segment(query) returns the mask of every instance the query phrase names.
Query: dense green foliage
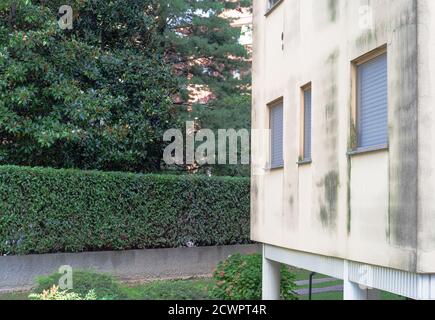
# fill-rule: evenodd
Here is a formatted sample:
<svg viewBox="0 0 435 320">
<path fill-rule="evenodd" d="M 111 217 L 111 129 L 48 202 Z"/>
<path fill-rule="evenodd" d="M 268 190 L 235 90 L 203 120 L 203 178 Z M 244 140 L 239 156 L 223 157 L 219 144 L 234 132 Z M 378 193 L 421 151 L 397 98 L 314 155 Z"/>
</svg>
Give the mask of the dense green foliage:
<svg viewBox="0 0 435 320">
<path fill-rule="evenodd" d="M 214 298 L 222 300 L 260 300 L 262 291 L 262 256 L 258 254 L 244 256 L 237 254 L 220 263 L 214 273 L 214 278 L 217 284 L 211 289 L 211 294 Z M 294 277 L 290 272 L 287 267 L 283 266 L 281 270 L 281 297 L 285 300 L 296 300 L 297 296 L 293 291 L 296 286 L 294 282 Z"/>
<path fill-rule="evenodd" d="M 225 15 L 230 10 L 240 10 L 249 9 L 252 4 L 252 0 L 237 0 L 233 1 L 221 0 L 160 0 L 154 14 L 157 18 L 158 31 L 162 36 L 162 47 L 165 52 L 165 59 L 174 66 L 178 76 L 185 82 L 185 88 L 189 85 L 203 85 L 209 88 L 217 99 L 222 99 L 233 94 L 241 95 L 243 85 L 249 84 L 249 76 L 239 78 L 234 76 L 235 72 L 245 71 L 249 69 L 248 52 L 239 41 L 242 29 L 231 26 L 232 19 Z"/>
<path fill-rule="evenodd" d="M 163 146 L 162 136 L 164 131 L 177 126 L 171 97 L 178 92 L 178 83 L 173 76 L 171 67 L 166 65 L 161 48 L 161 38 L 156 31 L 156 24 L 152 9 L 156 0 L 67 1 L 74 9 L 73 30 L 61 30 L 57 23 L 57 10 L 65 1 L 50 0 L 44 1 L 8 0 L 0 2 L 0 164 L 9 164 L 120 171 L 150 172 L 160 170 Z M 15 6 L 13 16 L 11 9 L 13 2 Z"/>
<path fill-rule="evenodd" d="M 236 95 L 227 97 L 223 99 L 214 101 L 207 107 L 201 106 L 196 107 L 193 112 L 189 115 L 192 118 L 197 118 L 198 126 L 202 128 L 212 129 L 216 137 L 218 137 L 218 129 L 234 129 L 237 131 L 241 129 L 246 129 L 250 130 L 251 126 L 251 96 L 246 94 L 247 95 Z M 239 164 L 235 165 L 206 165 L 201 167 L 199 171 L 204 172 L 211 171 L 213 175 L 226 176 L 242 176 L 246 177 L 250 176 L 250 165 L 242 165 L 240 162 L 242 149 L 239 141 L 238 154 Z M 216 146 L 218 142 L 216 138 Z"/>
<path fill-rule="evenodd" d="M 239 42 L 241 30 L 231 25 L 232 20 L 227 17 L 228 10 L 249 10 L 252 1 L 195 0 L 5 0 L 0 2 L 0 117 L 0 164 L 8 164 L 111 171 L 156 172 L 162 169 L 163 134 L 168 128 L 180 128 L 180 121 L 186 118 L 197 120 L 197 125 L 203 128 L 249 128 L 250 111 L 249 72 L 250 65 L 248 52 Z M 58 26 L 59 8 L 67 3 L 74 9 L 73 30 L 63 30 Z M 193 103 L 193 109 L 182 116 L 179 112 L 192 104 L 192 85 L 210 92 L 210 100 L 205 104 Z M 213 174 L 226 175 L 249 175 L 249 167 L 224 166 L 213 168 Z M 185 106 L 177 109 L 177 103 Z"/>
<path fill-rule="evenodd" d="M 72 289 L 66 292 L 71 293 L 84 297 L 91 292 L 95 294 L 97 299 L 113 300 L 124 299 L 128 297 L 123 291 L 121 284 L 113 277 L 111 275 L 89 271 L 74 270 L 72 274 Z M 35 294 L 41 294 L 45 291 L 52 289 L 54 287 L 59 286 L 59 281 L 62 275 L 59 273 L 54 273 L 47 276 L 41 276 L 37 278 L 37 285 L 33 292 Z"/>
<path fill-rule="evenodd" d="M 145 175 L 122 173 L 111 173 L 15 167 L 0 167 L 0 254 L 12 255 L 17 254 L 135 249 L 150 248 L 166 248 L 184 246 L 203 246 L 240 244 L 249 242 L 250 214 L 250 180 L 245 178 L 212 178 L 204 176 L 175 176 Z"/>
</svg>

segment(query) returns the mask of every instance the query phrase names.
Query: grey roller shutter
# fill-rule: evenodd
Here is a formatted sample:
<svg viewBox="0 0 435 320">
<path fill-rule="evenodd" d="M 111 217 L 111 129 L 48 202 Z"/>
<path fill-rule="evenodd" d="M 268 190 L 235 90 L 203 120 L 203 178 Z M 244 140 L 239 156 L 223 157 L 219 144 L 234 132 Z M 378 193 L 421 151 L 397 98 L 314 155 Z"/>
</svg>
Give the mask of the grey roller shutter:
<svg viewBox="0 0 435 320">
<path fill-rule="evenodd" d="M 359 66 L 358 67 L 358 147 L 363 149 L 367 148 L 388 145 L 388 82 L 387 55 L 385 54 Z"/>
<path fill-rule="evenodd" d="M 312 149 L 311 151 L 312 145 L 312 93 L 311 89 L 304 91 L 304 160 L 311 160 L 312 154 Z"/>
<path fill-rule="evenodd" d="M 284 163 L 283 154 L 283 104 L 280 104 L 270 108 L 270 114 L 271 138 L 271 168 L 278 168 L 283 167 Z"/>
</svg>

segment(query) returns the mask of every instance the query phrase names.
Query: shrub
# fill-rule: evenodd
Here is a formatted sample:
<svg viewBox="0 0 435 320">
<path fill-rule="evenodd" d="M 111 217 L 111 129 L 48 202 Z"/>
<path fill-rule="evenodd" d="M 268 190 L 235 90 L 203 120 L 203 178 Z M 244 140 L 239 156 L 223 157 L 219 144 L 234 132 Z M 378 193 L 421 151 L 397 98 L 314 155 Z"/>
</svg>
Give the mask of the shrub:
<svg viewBox="0 0 435 320">
<path fill-rule="evenodd" d="M 245 178 L 212 178 L 204 176 L 193 176 L 145 175 L 126 173 L 111 173 L 4 166 L 0 168 L 0 255 L 31 254 L 157 248 L 168 248 L 184 246 L 206 246 L 250 243 L 250 180 Z"/>
<path fill-rule="evenodd" d="M 59 287 L 55 286 L 54 286 L 50 289 L 45 291 L 41 294 L 30 294 L 29 297 L 30 300 L 97 300 L 97 298 L 94 291 L 92 290 L 90 291 L 84 296 L 71 292 L 67 291 L 63 291 L 59 290 Z"/>
<path fill-rule="evenodd" d="M 156 281 L 133 288 L 128 288 L 124 289 L 129 293 L 129 298 L 140 300 L 209 300 L 208 290 L 211 280 L 169 280 L 167 281 Z"/>
<path fill-rule="evenodd" d="M 80 271 L 74 270 L 72 280 L 73 288 L 69 290 L 65 290 L 59 295 L 58 290 L 59 281 L 62 274 L 58 273 L 54 273 L 48 276 L 42 276 L 37 278 L 37 285 L 33 293 L 41 296 L 50 296 L 52 288 L 57 288 L 53 295 L 56 297 L 63 297 L 68 294 L 72 294 L 78 297 L 86 297 L 91 291 L 96 299 L 114 300 L 127 298 L 127 296 L 124 292 L 119 282 L 110 275 L 107 274 L 97 273 L 93 271 Z M 58 300 L 56 299 L 48 299 L 51 300 Z"/>
<path fill-rule="evenodd" d="M 258 254 L 244 256 L 237 254 L 220 263 L 214 273 L 214 278 L 216 282 L 210 293 L 213 298 L 224 300 L 260 300 L 262 293 L 262 256 Z M 297 300 L 297 296 L 293 291 L 295 288 L 294 277 L 284 265 L 281 270 L 281 297 L 285 300 Z"/>
</svg>

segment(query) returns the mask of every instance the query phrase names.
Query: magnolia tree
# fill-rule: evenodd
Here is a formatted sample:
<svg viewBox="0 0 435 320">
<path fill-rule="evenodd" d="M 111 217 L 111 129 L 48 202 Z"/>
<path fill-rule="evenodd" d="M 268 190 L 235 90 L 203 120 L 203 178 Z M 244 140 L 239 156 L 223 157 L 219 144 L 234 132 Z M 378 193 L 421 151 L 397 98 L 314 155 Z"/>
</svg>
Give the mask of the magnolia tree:
<svg viewBox="0 0 435 320">
<path fill-rule="evenodd" d="M 36 166 L 67 167 L 86 169 L 115 170 L 146 172 L 160 170 L 164 144 L 162 137 L 165 131 L 178 125 L 171 98 L 178 92 L 178 82 L 172 75 L 172 70 L 165 63 L 160 51 L 160 40 L 154 31 L 155 19 L 146 10 L 154 1 L 78 1 L 71 3 L 73 22 L 73 28 L 61 28 L 59 11 L 61 1 L 49 1 L 7 0 L 0 3 L 0 129 L 0 163 Z"/>
</svg>

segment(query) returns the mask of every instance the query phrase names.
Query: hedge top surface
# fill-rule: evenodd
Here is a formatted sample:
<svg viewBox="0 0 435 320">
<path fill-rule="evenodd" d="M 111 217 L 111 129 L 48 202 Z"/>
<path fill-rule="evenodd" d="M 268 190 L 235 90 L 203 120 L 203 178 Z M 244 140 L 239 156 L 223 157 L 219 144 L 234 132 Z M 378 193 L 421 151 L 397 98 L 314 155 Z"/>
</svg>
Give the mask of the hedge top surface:
<svg viewBox="0 0 435 320">
<path fill-rule="evenodd" d="M 99 177 L 108 176 L 115 177 L 128 177 L 141 178 L 152 177 L 166 179 L 169 181 L 174 181 L 182 179 L 185 180 L 209 180 L 225 182 L 226 181 L 238 181 L 249 182 L 251 178 L 243 177 L 217 176 L 210 177 L 206 175 L 187 175 L 165 174 L 156 174 L 154 173 L 146 174 L 126 172 L 87 170 L 69 169 L 59 169 L 43 167 L 32 167 L 8 165 L 0 165 L 0 174 L 9 173 L 27 173 L 35 175 L 40 174 L 47 175 L 51 174 L 58 175 L 62 174 L 69 175 L 78 175 L 83 176 L 85 175 Z"/>
</svg>

